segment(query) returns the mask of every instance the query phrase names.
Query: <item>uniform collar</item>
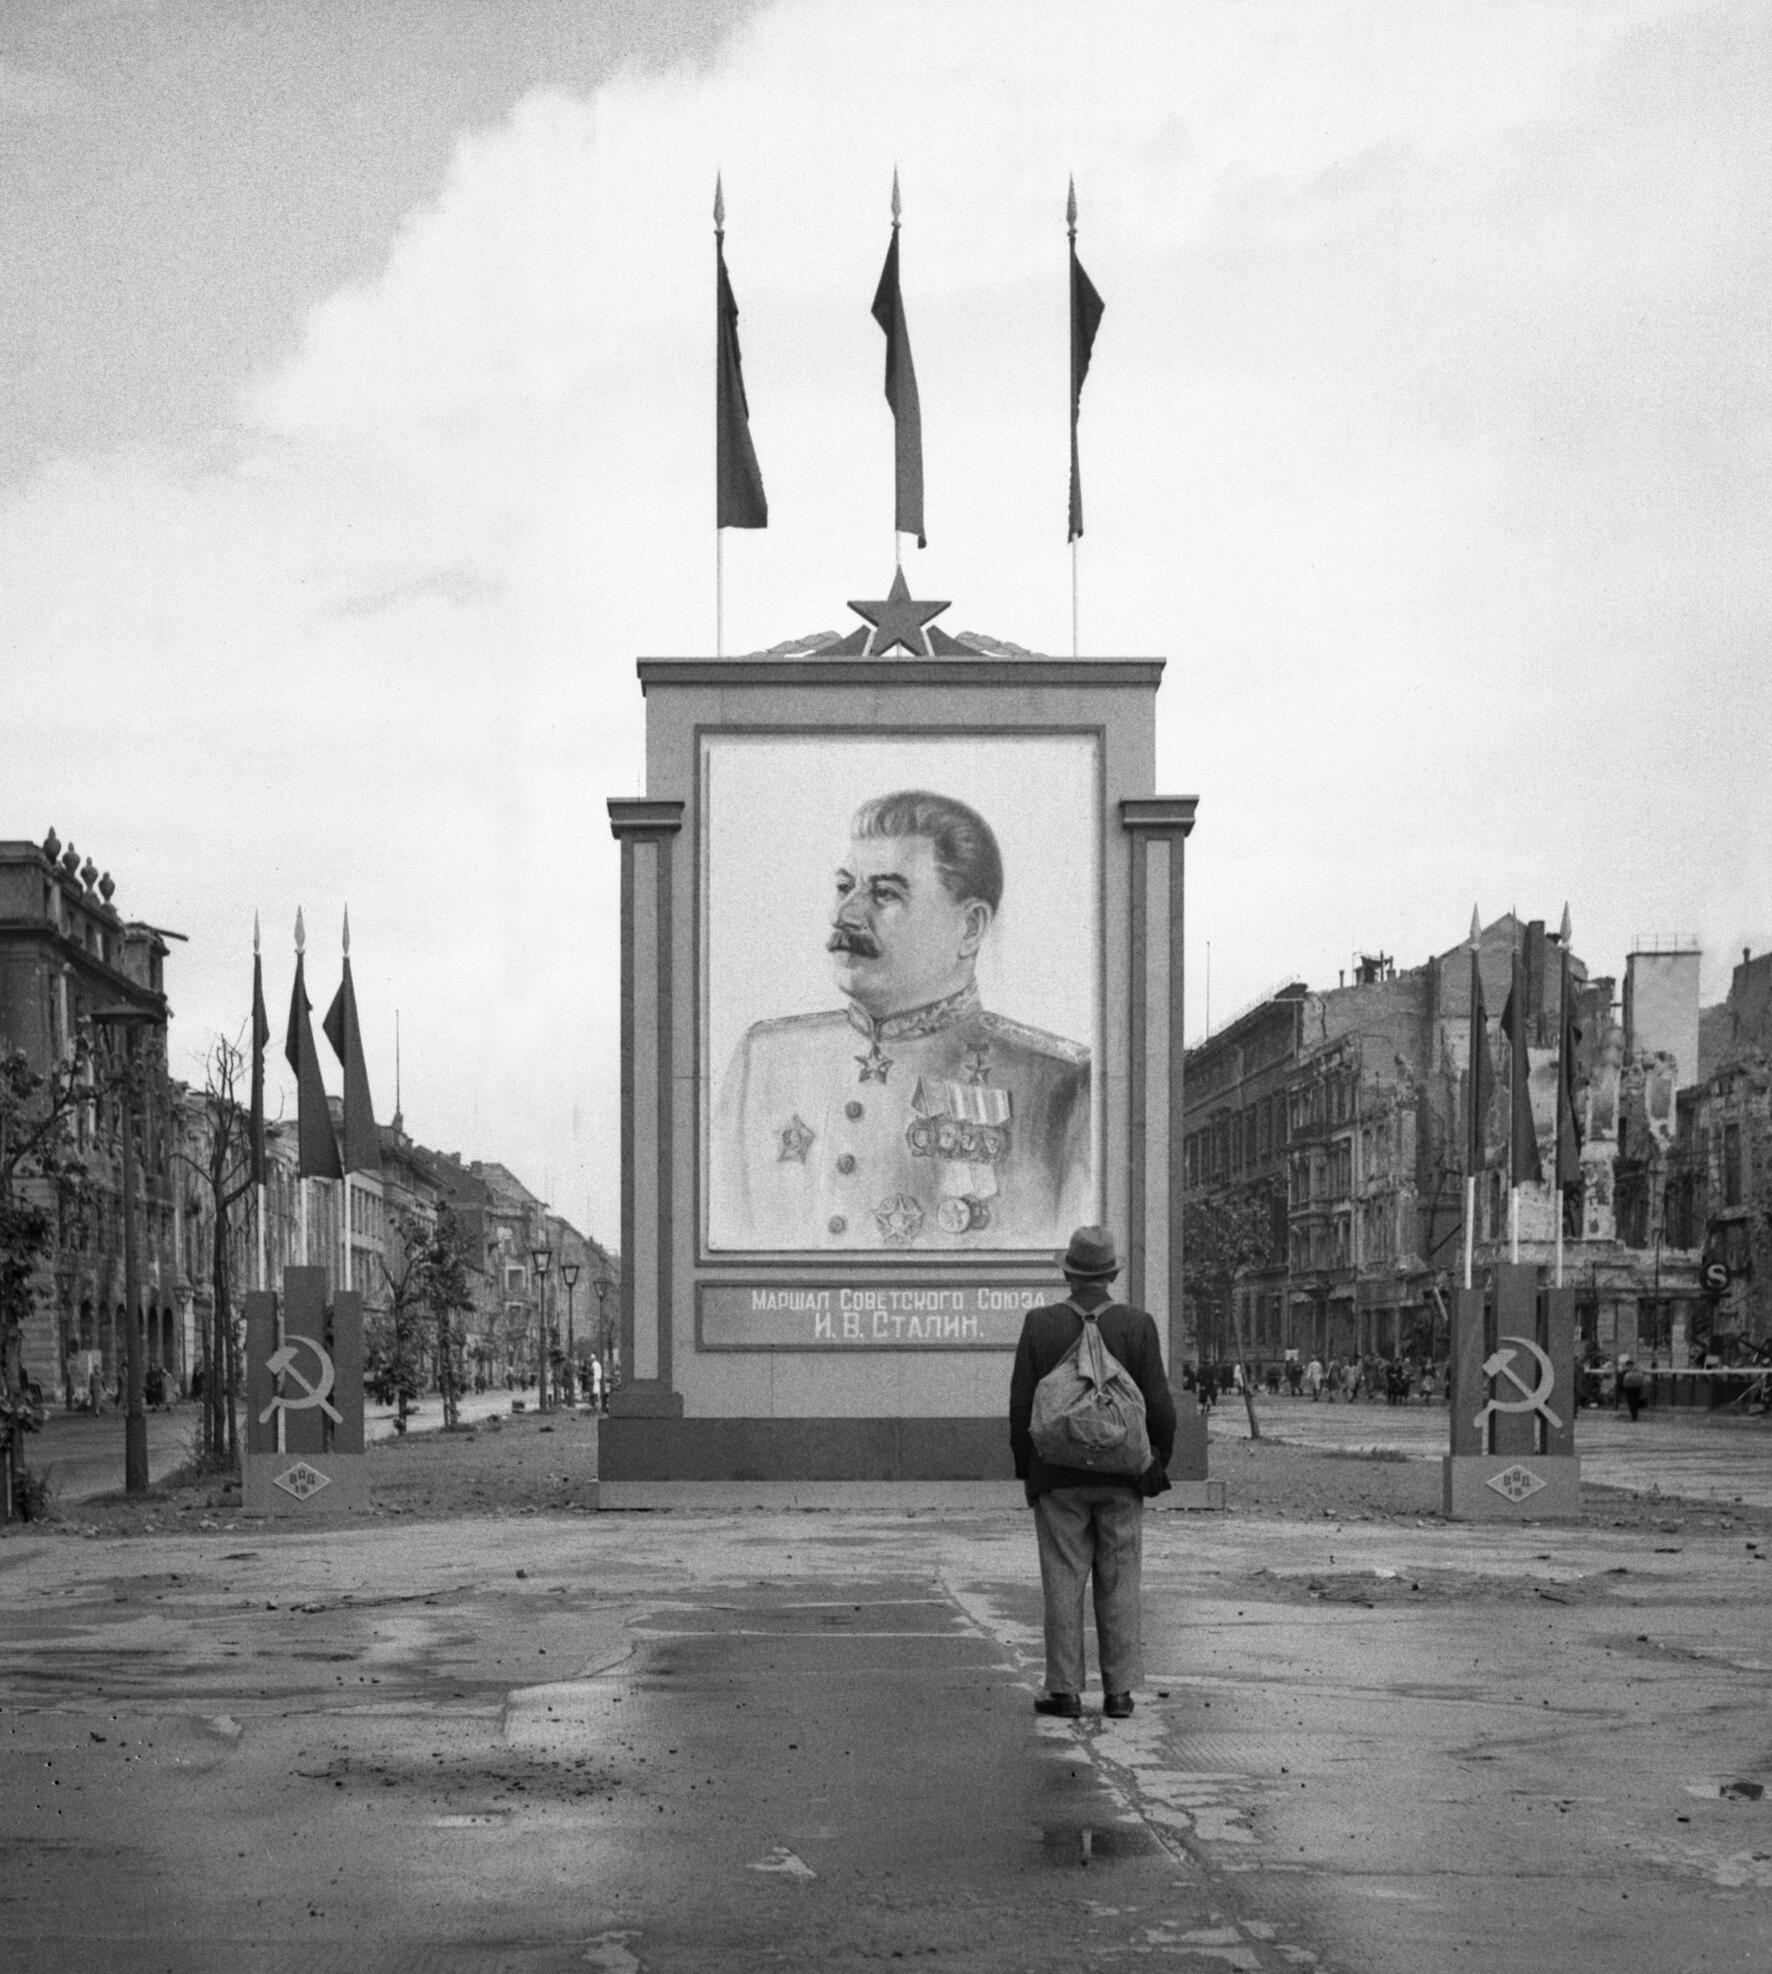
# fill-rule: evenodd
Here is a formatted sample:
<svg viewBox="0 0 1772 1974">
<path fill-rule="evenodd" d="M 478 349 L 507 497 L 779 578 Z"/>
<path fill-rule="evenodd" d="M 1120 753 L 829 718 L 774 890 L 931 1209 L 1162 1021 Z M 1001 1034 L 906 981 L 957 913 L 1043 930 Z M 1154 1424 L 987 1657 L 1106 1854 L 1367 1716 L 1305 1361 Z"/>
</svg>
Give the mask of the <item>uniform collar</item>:
<svg viewBox="0 0 1772 1974">
<path fill-rule="evenodd" d="M 876 1021 L 852 1000 L 847 1007 L 848 1019 L 855 1030 L 872 1041 L 883 1042 L 926 1036 L 940 1032 L 974 1015 L 980 1007 L 980 994 L 974 979 L 952 996 L 914 1009 L 891 1014 Z"/>
</svg>

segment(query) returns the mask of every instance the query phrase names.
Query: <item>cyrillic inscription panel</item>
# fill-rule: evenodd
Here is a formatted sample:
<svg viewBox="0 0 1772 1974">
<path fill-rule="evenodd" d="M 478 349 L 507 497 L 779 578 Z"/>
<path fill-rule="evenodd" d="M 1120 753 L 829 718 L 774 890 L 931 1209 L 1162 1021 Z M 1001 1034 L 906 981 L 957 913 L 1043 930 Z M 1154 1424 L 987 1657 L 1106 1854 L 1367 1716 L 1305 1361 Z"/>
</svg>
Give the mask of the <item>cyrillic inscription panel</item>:
<svg viewBox="0 0 1772 1974">
<path fill-rule="evenodd" d="M 1058 1299 L 1063 1291 L 1053 1285 L 987 1284 L 936 1286 L 884 1283 L 701 1285 L 698 1290 L 698 1343 L 703 1350 L 1015 1349 L 1026 1309 Z"/>
</svg>

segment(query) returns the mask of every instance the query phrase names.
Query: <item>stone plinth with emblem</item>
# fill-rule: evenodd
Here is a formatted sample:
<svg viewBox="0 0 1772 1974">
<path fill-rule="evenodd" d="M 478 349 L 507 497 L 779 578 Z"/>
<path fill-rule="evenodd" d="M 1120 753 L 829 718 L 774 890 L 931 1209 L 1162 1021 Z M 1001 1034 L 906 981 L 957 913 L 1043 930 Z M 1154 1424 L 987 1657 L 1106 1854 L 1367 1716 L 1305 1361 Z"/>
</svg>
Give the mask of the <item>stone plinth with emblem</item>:
<svg viewBox="0 0 1772 1974">
<path fill-rule="evenodd" d="M 1575 1334 L 1573 1289 L 1541 1287 L 1536 1266 L 1505 1264 L 1495 1267 L 1491 1287 L 1459 1292 L 1454 1299 L 1454 1345 L 1449 1403 L 1452 1445 L 1443 1462 L 1443 1508 L 1449 1518 L 1468 1520 L 1573 1519 L 1581 1514 L 1579 1462 L 1575 1446 Z"/>
<path fill-rule="evenodd" d="M 622 859 L 623 1180 L 620 1374 L 600 1440 L 601 1499 L 609 1507 L 678 1498 L 684 1483 L 742 1483 L 766 1499 L 825 1485 L 899 1501 L 969 1482 L 973 1498 L 1016 1498 L 1007 1435 L 1008 1372 L 1024 1309 L 1064 1293 L 1053 1260 L 1075 1224 L 1105 1219 L 1129 1259 L 1116 1293 L 1151 1310 L 1179 1370 L 1183 859 L 1195 801 L 1153 793 L 1159 659 L 1057 658 L 933 622 L 949 605 L 912 598 L 901 570 L 884 597 L 852 604 L 862 624 L 738 657 L 644 659 L 646 794 L 608 804 Z M 1186 1434 L 1176 1501 L 1207 1501 L 1203 1435 Z"/>
<path fill-rule="evenodd" d="M 243 1509 L 246 1514 L 318 1520 L 340 1516 L 367 1502 L 367 1479 L 364 1446 L 363 1335 L 361 1296 L 348 1290 L 329 1295 L 324 1268 L 287 1268 L 281 1292 L 252 1292 L 245 1298 L 247 1442 L 243 1455 Z"/>
</svg>

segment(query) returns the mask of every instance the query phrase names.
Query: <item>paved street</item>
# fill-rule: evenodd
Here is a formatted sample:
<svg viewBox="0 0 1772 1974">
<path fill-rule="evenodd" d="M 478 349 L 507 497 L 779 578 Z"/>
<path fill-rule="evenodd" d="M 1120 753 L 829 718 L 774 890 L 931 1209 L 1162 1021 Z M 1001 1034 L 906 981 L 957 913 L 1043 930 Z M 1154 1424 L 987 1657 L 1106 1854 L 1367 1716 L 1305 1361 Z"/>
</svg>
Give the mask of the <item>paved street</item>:
<svg viewBox="0 0 1772 1974">
<path fill-rule="evenodd" d="M 899 1957 L 976 1971 L 1154 1965 L 1358 1974 L 1568 1974 L 1762 1967 L 1772 1911 L 1766 1532 L 1716 1513 L 1666 1535 L 1602 1522 L 1553 1529 L 1159 1513 L 1149 1525 L 1147 1678 L 1132 1721 L 1039 1722 L 1039 1594 L 1029 1518 L 1001 1509 L 973 1515 L 812 1513 L 546 1514 L 112 1540 L 16 1533 L 0 1545 L 0 1878 L 9 1974 L 94 1970 L 641 1970 L 847 1969 Z M 1430 1453 L 1443 1417 L 1352 1407 L 1357 1435 Z M 1657 1469 L 1656 1436 L 1707 1452 L 1710 1428 L 1683 1420 L 1637 1442 L 1637 1477 Z M 1732 1430 L 1729 1443 L 1763 1475 L 1766 1437 Z M 1323 1408 L 1300 1407 L 1293 1434 L 1332 1432 Z"/>
<path fill-rule="evenodd" d="M 1577 1446 L 1584 1480 L 1608 1486 L 1678 1495 L 1693 1500 L 1772 1507 L 1772 1419 L 1681 1408 L 1645 1411 L 1633 1425 L 1627 1412 L 1588 1408 L 1577 1415 Z M 1308 1447 L 1377 1448 L 1437 1462 L 1448 1447 L 1448 1417 L 1444 1404 L 1400 1406 L 1258 1397 L 1256 1414 L 1264 1436 Z M 1213 1441 L 1245 1439 L 1248 1427 L 1242 1398 L 1234 1396 L 1215 1407 L 1209 1432 Z"/>
<path fill-rule="evenodd" d="M 51 1410 L 43 1430 L 28 1443 L 31 1466 L 51 1477 L 55 1503 L 65 1505 L 124 1488 L 126 1415 L 112 1410 L 96 1415 Z M 199 1406 L 187 1401 L 166 1410 L 147 1413 L 150 1482 L 160 1481 L 189 1459 L 199 1426 Z M 465 1395 L 461 1401 L 462 1417 L 468 1423 L 510 1412 L 511 1395 L 502 1391 Z M 371 1407 L 365 1419 L 365 1438 L 372 1443 L 395 1436 L 393 1409 Z M 409 1431 L 435 1431 L 441 1424 L 441 1404 L 433 1395 L 409 1421 Z"/>
</svg>

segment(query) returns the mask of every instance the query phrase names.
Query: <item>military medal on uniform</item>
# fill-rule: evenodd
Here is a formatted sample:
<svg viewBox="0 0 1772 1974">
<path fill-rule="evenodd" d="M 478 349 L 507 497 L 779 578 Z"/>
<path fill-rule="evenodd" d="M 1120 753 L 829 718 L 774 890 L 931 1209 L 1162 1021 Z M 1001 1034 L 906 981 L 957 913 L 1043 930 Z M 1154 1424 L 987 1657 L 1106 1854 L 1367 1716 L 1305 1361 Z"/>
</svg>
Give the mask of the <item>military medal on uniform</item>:
<svg viewBox="0 0 1772 1974">
<path fill-rule="evenodd" d="M 929 1077 L 919 1077 L 912 1100 L 913 1115 L 905 1136 L 913 1157 L 936 1159 L 938 1168 L 937 1224 L 950 1237 L 989 1229 L 991 1206 L 999 1191 L 997 1168 L 1010 1153 L 1011 1093 L 982 1081 L 983 1065 L 977 1065 L 967 1080 L 958 1081 Z"/>
</svg>

